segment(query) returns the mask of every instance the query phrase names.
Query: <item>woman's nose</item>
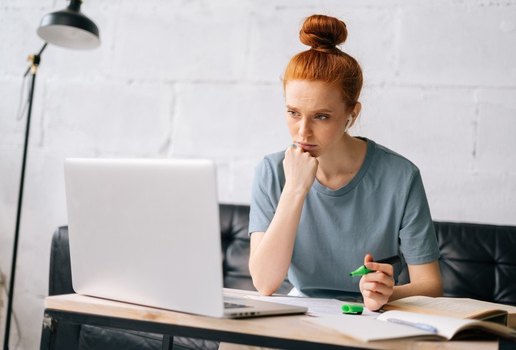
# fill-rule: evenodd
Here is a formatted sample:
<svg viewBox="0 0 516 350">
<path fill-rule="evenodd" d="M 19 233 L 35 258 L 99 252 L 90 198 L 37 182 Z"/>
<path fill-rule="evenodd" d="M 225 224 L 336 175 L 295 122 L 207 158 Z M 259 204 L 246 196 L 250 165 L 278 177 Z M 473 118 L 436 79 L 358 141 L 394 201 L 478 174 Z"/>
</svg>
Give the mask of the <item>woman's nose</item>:
<svg viewBox="0 0 516 350">
<path fill-rule="evenodd" d="M 310 121 L 305 118 L 302 118 L 299 125 L 298 133 L 301 137 L 305 138 L 309 136 L 311 136 L 311 128 Z"/>
</svg>

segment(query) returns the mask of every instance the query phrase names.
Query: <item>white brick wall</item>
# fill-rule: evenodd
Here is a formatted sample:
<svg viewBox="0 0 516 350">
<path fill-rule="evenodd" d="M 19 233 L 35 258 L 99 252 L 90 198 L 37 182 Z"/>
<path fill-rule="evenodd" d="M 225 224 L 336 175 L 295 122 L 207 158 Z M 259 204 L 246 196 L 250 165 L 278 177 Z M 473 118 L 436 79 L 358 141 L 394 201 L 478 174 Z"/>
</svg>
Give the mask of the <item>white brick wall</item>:
<svg viewBox="0 0 516 350">
<path fill-rule="evenodd" d="M 401 10 L 400 48 L 399 52 L 400 82 L 411 84 L 463 86 L 490 86 L 499 87 L 503 86 L 514 87 L 516 79 L 516 68 L 514 64 L 516 60 L 516 7 L 500 5 L 479 5 L 472 2 L 456 2 L 446 6 L 431 6 L 430 2 L 425 5 Z"/>
<path fill-rule="evenodd" d="M 219 169 L 219 190 L 221 202 L 247 204 L 255 164 L 265 154 L 282 149 L 290 142 L 283 120 L 283 100 L 280 78 L 288 59 L 303 48 L 296 37 L 303 18 L 313 13 L 331 14 L 343 18 L 348 23 L 349 37 L 343 48 L 360 60 L 364 70 L 363 114 L 352 132 L 372 138 L 409 158 L 421 168 L 434 219 L 516 225 L 516 137 L 516 0 L 432 0 L 347 0 L 299 1 L 281 0 L 262 2 L 236 0 L 194 1 L 86 0 L 82 10 L 99 25 L 103 45 L 95 51 L 72 51 L 49 46 L 42 59 L 34 107 L 18 265 L 15 310 L 22 326 L 20 349 L 38 348 L 44 296 L 47 292 L 50 235 L 58 225 L 66 224 L 62 168 L 65 156 L 204 157 L 216 159 Z M 42 44 L 35 32 L 43 14 L 66 7 L 65 0 L 0 0 L 0 243 L 0 269 L 6 275 L 9 270 L 25 119 L 16 120 L 21 77 L 27 65 L 26 56 L 37 51 Z"/>
</svg>

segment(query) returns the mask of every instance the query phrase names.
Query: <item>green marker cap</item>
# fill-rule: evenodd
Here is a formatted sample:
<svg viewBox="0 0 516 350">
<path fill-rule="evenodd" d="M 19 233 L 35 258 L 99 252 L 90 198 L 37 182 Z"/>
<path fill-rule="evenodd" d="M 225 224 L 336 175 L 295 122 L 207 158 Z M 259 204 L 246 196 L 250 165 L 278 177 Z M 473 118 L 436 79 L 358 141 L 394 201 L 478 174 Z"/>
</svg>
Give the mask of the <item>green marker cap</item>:
<svg viewBox="0 0 516 350">
<path fill-rule="evenodd" d="M 343 304 L 341 308 L 343 313 L 348 314 L 362 314 L 363 312 L 363 307 L 362 305 L 352 304 Z"/>
<path fill-rule="evenodd" d="M 353 276 L 361 276 L 369 273 L 374 272 L 374 271 L 367 268 L 363 265 L 361 266 L 355 270 L 349 273 L 351 274 L 348 275 Z"/>
</svg>

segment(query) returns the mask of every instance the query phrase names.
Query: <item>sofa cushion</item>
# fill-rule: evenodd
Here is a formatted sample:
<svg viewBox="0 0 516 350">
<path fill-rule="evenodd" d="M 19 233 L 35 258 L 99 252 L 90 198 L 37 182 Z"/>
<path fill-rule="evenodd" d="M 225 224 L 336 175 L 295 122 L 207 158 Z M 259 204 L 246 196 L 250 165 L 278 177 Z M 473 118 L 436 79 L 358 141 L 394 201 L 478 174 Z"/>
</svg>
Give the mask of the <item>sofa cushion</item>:
<svg viewBox="0 0 516 350">
<path fill-rule="evenodd" d="M 114 349 L 135 350 L 145 349 L 148 350 L 161 350 L 163 336 L 149 333 L 137 332 L 85 325 L 82 325 L 79 340 L 78 350 L 110 350 Z"/>
</svg>

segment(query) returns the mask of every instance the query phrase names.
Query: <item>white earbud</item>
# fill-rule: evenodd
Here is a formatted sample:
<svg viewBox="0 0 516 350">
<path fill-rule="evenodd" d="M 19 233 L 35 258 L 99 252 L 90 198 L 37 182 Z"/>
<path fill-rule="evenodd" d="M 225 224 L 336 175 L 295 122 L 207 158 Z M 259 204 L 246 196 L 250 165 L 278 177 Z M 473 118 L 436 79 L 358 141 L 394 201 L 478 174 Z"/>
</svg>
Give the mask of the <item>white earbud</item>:
<svg viewBox="0 0 516 350">
<path fill-rule="evenodd" d="M 351 125 L 353 121 L 352 115 L 351 114 L 348 118 L 345 128 L 345 130 L 343 131 L 347 132 Z"/>
</svg>

